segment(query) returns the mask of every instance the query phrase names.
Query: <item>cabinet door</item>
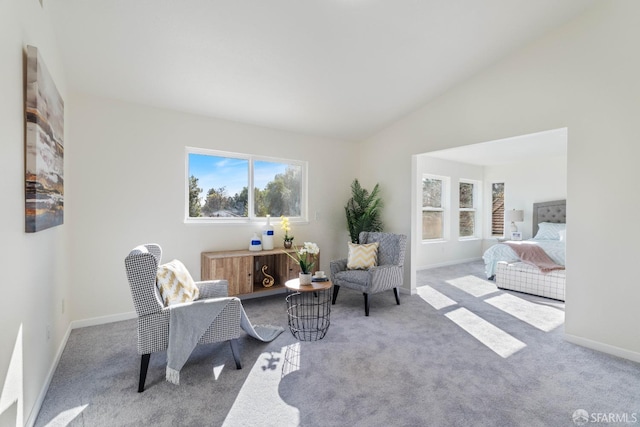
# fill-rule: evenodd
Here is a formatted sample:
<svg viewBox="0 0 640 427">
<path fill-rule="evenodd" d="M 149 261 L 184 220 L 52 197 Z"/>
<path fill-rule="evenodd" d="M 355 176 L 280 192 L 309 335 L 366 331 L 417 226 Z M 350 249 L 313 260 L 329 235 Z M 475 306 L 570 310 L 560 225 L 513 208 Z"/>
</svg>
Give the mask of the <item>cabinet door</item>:
<svg viewBox="0 0 640 427">
<path fill-rule="evenodd" d="M 229 283 L 229 296 L 233 296 L 251 293 L 253 290 L 252 265 L 252 257 L 240 257 L 233 257 L 211 258 L 207 260 L 208 268 L 208 272 L 203 270 L 203 280 L 227 279 Z"/>
<path fill-rule="evenodd" d="M 300 267 L 296 261 L 292 258 L 284 254 L 279 258 L 279 264 L 278 268 L 280 272 L 281 282 L 282 284 L 288 280 L 298 278 L 301 271 Z M 319 256 L 315 263 L 312 272 L 318 271 L 320 261 Z"/>
<path fill-rule="evenodd" d="M 294 279 L 299 277 L 300 269 L 300 267 L 296 261 L 291 258 L 292 257 L 287 256 L 286 258 L 286 262 L 285 271 L 284 273 L 286 277 L 286 280 Z"/>
<path fill-rule="evenodd" d="M 300 270 L 298 265 L 292 258 L 287 255 L 285 253 L 277 255 L 277 282 L 283 285 L 286 281 L 297 277 Z"/>
</svg>

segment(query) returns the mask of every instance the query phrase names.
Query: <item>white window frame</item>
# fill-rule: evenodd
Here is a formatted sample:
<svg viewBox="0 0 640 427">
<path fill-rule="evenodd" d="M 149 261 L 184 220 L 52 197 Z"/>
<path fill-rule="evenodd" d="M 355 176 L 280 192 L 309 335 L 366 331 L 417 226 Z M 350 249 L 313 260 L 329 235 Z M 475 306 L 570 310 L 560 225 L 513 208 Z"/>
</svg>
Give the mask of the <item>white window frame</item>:
<svg viewBox="0 0 640 427">
<path fill-rule="evenodd" d="M 204 223 L 211 224 L 233 224 L 264 223 L 266 217 L 259 217 L 255 215 L 254 202 L 255 197 L 254 192 L 255 187 L 254 182 L 254 162 L 261 161 L 284 163 L 301 167 L 301 185 L 300 216 L 290 216 L 289 219 L 291 223 L 308 223 L 308 162 L 299 160 L 288 159 L 208 149 L 187 146 L 185 149 L 185 170 L 184 183 L 185 187 L 184 208 L 184 213 L 185 223 L 189 223 L 200 224 Z M 224 157 L 236 159 L 248 160 L 248 198 L 247 203 L 248 217 L 189 217 L 189 154 L 194 154 Z M 279 221 L 279 218 L 274 218 L 275 221 Z"/>
<path fill-rule="evenodd" d="M 449 210 L 450 190 L 450 177 L 431 174 L 423 174 L 420 181 L 420 188 L 422 188 L 424 178 L 425 179 L 431 179 L 440 180 L 442 183 L 442 188 L 441 201 L 442 205 L 440 208 L 428 207 L 423 207 L 423 195 L 421 190 L 420 195 L 420 218 L 419 237 L 423 243 L 443 242 L 449 240 L 450 232 Z M 422 220 L 423 212 L 442 212 L 442 237 L 438 238 L 428 239 L 423 238 Z"/>
<path fill-rule="evenodd" d="M 480 194 L 481 192 L 481 182 L 476 180 L 464 179 L 459 179 L 457 195 L 458 197 L 458 207 L 459 211 L 458 216 L 458 236 L 459 240 L 473 240 L 481 237 L 479 224 L 480 220 L 479 215 L 479 204 L 481 200 Z M 474 220 L 474 226 L 473 235 L 469 236 L 460 236 L 460 212 L 473 212 Z M 473 195 L 472 200 L 473 208 L 463 208 L 459 206 L 460 196 L 460 183 L 473 184 Z"/>
</svg>

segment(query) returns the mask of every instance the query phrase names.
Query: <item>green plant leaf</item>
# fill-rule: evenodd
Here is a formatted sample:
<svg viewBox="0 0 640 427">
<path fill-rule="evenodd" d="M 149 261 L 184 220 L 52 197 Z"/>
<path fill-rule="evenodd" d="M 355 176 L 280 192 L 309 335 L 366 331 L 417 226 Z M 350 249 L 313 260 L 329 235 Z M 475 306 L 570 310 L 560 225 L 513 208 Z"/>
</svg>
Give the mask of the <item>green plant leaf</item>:
<svg viewBox="0 0 640 427">
<path fill-rule="evenodd" d="M 347 202 L 345 209 L 345 213 L 347 221 L 347 225 L 352 243 L 359 243 L 359 234 L 363 231 L 382 231 L 383 227 L 382 221 L 380 217 L 383 203 L 379 195 L 380 191 L 379 184 L 376 184 L 371 193 L 362 187 L 356 178 L 351 184 L 352 196 Z"/>
</svg>

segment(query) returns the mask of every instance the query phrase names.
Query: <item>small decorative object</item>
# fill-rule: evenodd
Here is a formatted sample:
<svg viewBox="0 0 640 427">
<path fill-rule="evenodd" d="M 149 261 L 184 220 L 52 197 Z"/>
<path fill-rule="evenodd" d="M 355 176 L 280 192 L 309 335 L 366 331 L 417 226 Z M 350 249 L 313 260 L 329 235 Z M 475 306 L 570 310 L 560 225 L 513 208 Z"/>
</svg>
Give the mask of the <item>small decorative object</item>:
<svg viewBox="0 0 640 427">
<path fill-rule="evenodd" d="M 286 249 L 290 249 L 292 247 L 293 243 L 294 236 L 291 236 L 288 234 L 291 229 L 288 217 L 281 216 L 281 229 L 285 232 L 284 239 L 284 246 Z"/>
<path fill-rule="evenodd" d="M 310 285 L 312 282 L 312 274 L 310 273 L 301 273 L 303 272 L 299 273 L 299 279 L 300 285 Z"/>
<path fill-rule="evenodd" d="M 262 248 L 265 250 L 272 250 L 274 247 L 274 243 L 273 239 L 274 235 L 274 230 L 270 223 L 270 215 L 267 215 L 267 223 L 262 233 Z"/>
<path fill-rule="evenodd" d="M 263 286 L 266 287 L 272 287 L 275 281 L 272 275 L 267 274 L 268 265 L 263 265 L 261 269 L 262 272 L 265 277 L 262 282 Z"/>
<path fill-rule="evenodd" d="M 251 251 L 260 251 L 262 250 L 262 246 L 261 241 L 257 234 L 258 233 L 254 233 L 252 238 L 251 239 L 249 249 Z"/>
<path fill-rule="evenodd" d="M 312 277 L 312 282 L 324 282 L 329 280 L 324 271 L 316 271 L 314 275 Z"/>
<path fill-rule="evenodd" d="M 26 119 L 25 180 L 25 231 L 31 233 L 63 224 L 64 196 L 63 158 L 64 154 L 64 103 L 36 47 L 27 46 L 25 115 Z"/>
<path fill-rule="evenodd" d="M 295 260 L 300 267 L 301 271 L 299 275 L 300 283 L 302 285 L 307 285 L 312 283 L 312 269 L 315 263 L 316 258 L 319 253 L 319 248 L 316 243 L 308 242 L 304 242 L 304 246 L 300 248 L 295 248 L 295 256 L 294 256 L 287 252 L 285 252 L 288 256 Z"/>
</svg>

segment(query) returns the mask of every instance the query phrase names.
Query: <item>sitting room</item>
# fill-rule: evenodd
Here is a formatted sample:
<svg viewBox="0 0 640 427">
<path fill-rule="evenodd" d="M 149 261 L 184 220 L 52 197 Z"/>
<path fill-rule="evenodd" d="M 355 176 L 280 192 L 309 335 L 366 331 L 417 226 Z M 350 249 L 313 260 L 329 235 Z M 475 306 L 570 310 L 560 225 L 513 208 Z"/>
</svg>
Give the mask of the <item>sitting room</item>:
<svg viewBox="0 0 640 427">
<path fill-rule="evenodd" d="M 639 126 L 640 60 L 638 54 L 640 3 L 633 0 L 327 1 L 268 1 L 103 2 L 72 0 L 0 0 L 0 162 L 2 290 L 0 344 L 0 426 L 115 425 L 335 426 L 440 425 L 583 425 L 587 423 L 640 423 L 640 343 L 635 241 L 640 239 L 637 227 L 616 233 L 608 224 L 633 224 L 640 201 L 634 177 Z M 446 192 L 478 183 L 480 205 L 464 210 L 454 199 L 442 206 L 424 206 L 418 155 L 558 129 L 567 135 L 563 194 L 542 191 L 524 177 L 515 196 L 502 167 L 449 182 Z M 487 184 L 505 181 L 505 206 L 525 210 L 518 228 L 532 238 L 532 204 L 566 199 L 566 272 L 562 300 L 502 289 L 487 277 L 482 257 L 487 239 L 495 241 Z M 199 291 L 175 306 L 204 306 L 209 299 L 231 301 L 205 311 L 204 331 L 185 344 L 177 364 L 169 347 L 172 304 L 161 295 L 158 277 L 174 259 L 178 277 L 186 271 Z M 379 229 L 361 229 L 398 236 L 392 248 L 375 234 L 355 243 L 347 219 L 355 182 L 379 197 Z M 428 246 L 419 219 L 426 210 L 448 213 L 438 245 Z M 149 298 L 138 304 L 135 285 L 151 283 Z M 458 236 L 460 217 L 477 225 L 469 236 Z M 510 215 L 504 215 L 502 241 L 510 236 Z M 154 315 L 153 339 L 141 318 Z M 315 274 L 311 285 L 300 284 L 300 273 Z M 542 175 L 549 164 L 527 165 Z"/>
</svg>

